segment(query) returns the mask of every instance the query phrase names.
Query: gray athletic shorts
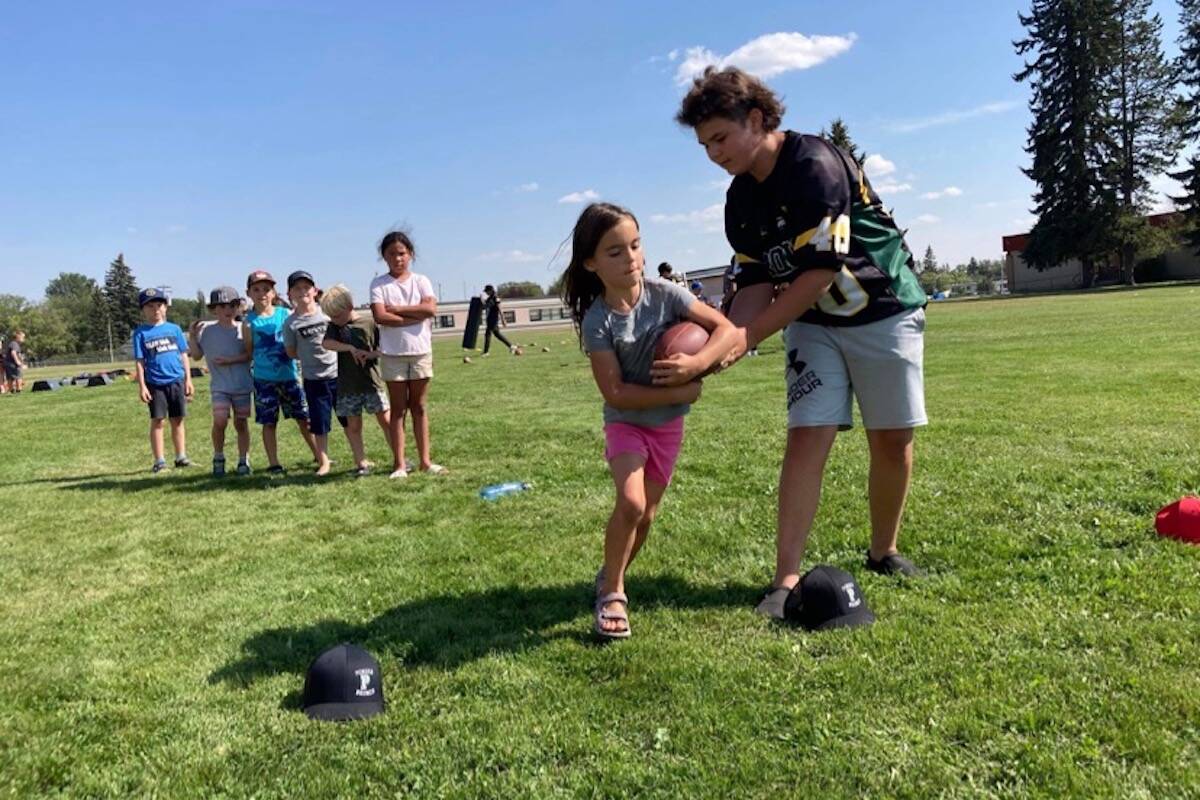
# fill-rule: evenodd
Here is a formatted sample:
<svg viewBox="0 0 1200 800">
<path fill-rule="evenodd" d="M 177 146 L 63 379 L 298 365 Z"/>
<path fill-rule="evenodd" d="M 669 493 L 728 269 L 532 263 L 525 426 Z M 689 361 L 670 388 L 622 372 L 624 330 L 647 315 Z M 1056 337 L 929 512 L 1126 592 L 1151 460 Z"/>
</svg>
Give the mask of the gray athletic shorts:
<svg viewBox="0 0 1200 800">
<path fill-rule="evenodd" d="M 792 322 L 784 329 L 788 415 L 788 428 L 834 425 L 846 430 L 852 426 L 852 396 L 857 398 L 865 429 L 901 429 L 926 425 L 923 382 L 923 336 L 925 321 L 925 309 L 916 309 L 866 325 L 850 327 L 832 327 L 800 322 Z"/>
</svg>

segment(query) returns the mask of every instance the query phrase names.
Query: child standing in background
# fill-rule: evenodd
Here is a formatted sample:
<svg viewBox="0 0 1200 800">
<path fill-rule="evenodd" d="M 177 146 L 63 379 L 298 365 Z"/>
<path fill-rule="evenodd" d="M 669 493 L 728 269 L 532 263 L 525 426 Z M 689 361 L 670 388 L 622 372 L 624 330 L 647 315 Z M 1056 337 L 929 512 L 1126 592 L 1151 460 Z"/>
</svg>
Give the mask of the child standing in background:
<svg viewBox="0 0 1200 800">
<path fill-rule="evenodd" d="M 247 475 L 251 473 L 248 457 L 250 438 L 248 422 L 251 411 L 253 384 L 250 368 L 250 358 L 245 349 L 242 327 L 236 322 L 243 301 L 233 287 L 222 286 L 212 290 L 207 308 L 217 317 L 215 322 L 196 321 L 189 329 L 189 355 L 195 359 L 206 359 L 210 375 L 210 389 L 213 420 L 211 433 L 213 448 L 212 475 L 219 478 L 227 472 L 224 450 L 227 425 L 232 415 L 237 440 L 238 454 L 237 475 Z"/>
<path fill-rule="evenodd" d="M 148 405 L 151 419 L 150 440 L 154 460 L 151 472 L 157 473 L 165 469 L 163 433 L 164 419 L 170 420 L 176 467 L 189 467 L 191 463 L 186 454 L 185 429 L 186 403 L 194 394 L 186 341 L 182 330 L 178 325 L 166 321 L 167 307 L 166 297 L 157 288 L 145 288 L 139 294 L 138 299 L 145 322 L 137 326 L 132 335 L 133 354 L 136 361 L 135 372 L 142 402 Z"/>
<path fill-rule="evenodd" d="M 378 369 L 378 329 L 370 313 L 354 310 L 351 292 L 344 285 L 338 284 L 325 291 L 321 299 L 321 308 L 330 319 L 323 346 L 338 353 L 338 375 L 336 413 L 341 421 L 356 464 L 355 474 L 360 477 L 370 474 L 370 464 L 366 457 L 363 439 L 363 416 L 367 413 L 374 414 L 390 447 L 391 439 L 389 405 L 385 387 Z"/>
<path fill-rule="evenodd" d="M 254 305 L 243 321 L 243 339 L 247 354 L 251 357 L 254 388 L 255 421 L 262 426 L 263 441 L 268 461 L 268 475 L 282 475 L 287 471 L 279 464 L 276 431 L 280 410 L 286 418 L 294 418 L 304 440 L 319 463 L 319 456 L 308 425 L 308 411 L 303 392 L 298 382 L 294 361 L 288 355 L 283 343 L 283 328 L 288 315 L 288 310 L 275 306 L 276 292 L 274 278 L 265 270 L 255 270 L 247 278 L 247 294 Z"/>
<path fill-rule="evenodd" d="M 300 361 L 304 395 L 309 410 L 309 429 L 313 437 L 318 467 L 316 472 L 318 476 L 328 475 L 331 467 L 328 451 L 328 441 L 337 391 L 337 354 L 325 348 L 323 344 L 329 319 L 316 303 L 320 293 L 311 274 L 302 270 L 291 273 L 287 280 L 289 300 L 293 303 L 293 312 L 285 322 L 283 336 L 284 346 L 289 357 Z"/>
</svg>

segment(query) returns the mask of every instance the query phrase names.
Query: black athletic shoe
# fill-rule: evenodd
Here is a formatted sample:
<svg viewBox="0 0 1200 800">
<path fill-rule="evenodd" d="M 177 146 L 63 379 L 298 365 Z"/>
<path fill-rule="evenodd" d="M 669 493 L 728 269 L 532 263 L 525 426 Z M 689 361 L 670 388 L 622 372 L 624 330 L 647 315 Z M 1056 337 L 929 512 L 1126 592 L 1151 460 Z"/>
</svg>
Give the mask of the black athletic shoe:
<svg viewBox="0 0 1200 800">
<path fill-rule="evenodd" d="M 874 572 L 883 575 L 898 575 L 913 578 L 925 577 L 926 573 L 901 554 L 897 553 L 887 555 L 878 560 L 873 559 L 868 550 L 866 558 L 866 568 Z"/>
<path fill-rule="evenodd" d="M 166 469 L 166 464 L 165 460 L 158 460 L 153 463 L 152 469 L 152 473 L 156 474 Z"/>
<path fill-rule="evenodd" d="M 185 455 L 174 458 L 174 466 L 177 468 L 181 468 L 190 467 L 192 463 L 189 458 Z"/>
<path fill-rule="evenodd" d="M 268 475 L 275 476 L 281 476 L 286 474 L 286 470 L 279 464 L 269 466 L 266 471 Z"/>
<path fill-rule="evenodd" d="M 213 477 L 223 477 L 226 473 L 226 459 L 222 456 L 220 457 L 214 457 L 212 464 L 212 473 Z"/>
</svg>

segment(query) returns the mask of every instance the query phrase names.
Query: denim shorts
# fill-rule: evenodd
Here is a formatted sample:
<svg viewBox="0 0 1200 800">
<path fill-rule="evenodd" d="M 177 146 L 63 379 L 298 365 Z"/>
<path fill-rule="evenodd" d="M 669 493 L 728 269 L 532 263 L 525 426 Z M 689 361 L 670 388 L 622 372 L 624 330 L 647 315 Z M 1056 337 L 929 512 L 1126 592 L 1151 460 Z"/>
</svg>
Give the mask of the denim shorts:
<svg viewBox="0 0 1200 800">
<path fill-rule="evenodd" d="M 304 379 L 303 384 L 304 395 L 308 405 L 310 431 L 315 435 L 326 435 L 331 431 L 333 411 L 337 398 L 337 378 L 331 379 Z"/>
</svg>

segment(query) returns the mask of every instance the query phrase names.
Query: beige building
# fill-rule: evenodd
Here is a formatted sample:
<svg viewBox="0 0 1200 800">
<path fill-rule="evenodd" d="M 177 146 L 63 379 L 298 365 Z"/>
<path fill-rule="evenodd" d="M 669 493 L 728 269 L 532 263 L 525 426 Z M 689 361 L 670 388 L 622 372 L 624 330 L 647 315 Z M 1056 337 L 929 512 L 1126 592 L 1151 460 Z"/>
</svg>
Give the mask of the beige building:
<svg viewBox="0 0 1200 800">
<path fill-rule="evenodd" d="M 1026 264 L 1022 255 L 1028 244 L 1029 233 L 1002 237 L 1002 244 L 1005 255 L 1004 269 L 1008 290 L 1013 293 L 1053 291 L 1082 288 L 1083 283 L 1083 273 L 1081 261 L 1074 260 L 1040 271 Z M 1155 280 L 1183 280 L 1200 278 L 1200 256 L 1189 250 L 1173 250 L 1165 254 L 1160 274 L 1155 275 Z M 1095 265 L 1096 273 L 1095 280 L 1096 286 L 1120 281 L 1119 257 L 1114 253 L 1106 262 Z M 1147 218 L 1151 225 L 1164 226 L 1175 221 L 1179 215 L 1174 213 L 1152 215 Z"/>
</svg>

